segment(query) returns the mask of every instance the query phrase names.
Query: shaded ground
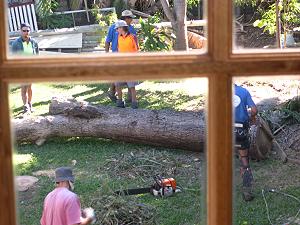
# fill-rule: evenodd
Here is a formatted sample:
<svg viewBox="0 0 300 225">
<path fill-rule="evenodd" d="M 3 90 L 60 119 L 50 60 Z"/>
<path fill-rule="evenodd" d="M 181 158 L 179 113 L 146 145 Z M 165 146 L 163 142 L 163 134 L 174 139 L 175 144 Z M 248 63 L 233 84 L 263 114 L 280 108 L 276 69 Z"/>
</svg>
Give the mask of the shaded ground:
<svg viewBox="0 0 300 225">
<path fill-rule="evenodd" d="M 244 26 L 244 31 L 242 32 L 237 32 L 235 36 L 235 40 L 236 48 L 240 49 L 247 48 L 262 48 L 268 46 L 274 46 L 276 43 L 276 39 L 275 35 L 270 35 L 267 33 L 263 33 L 263 29 L 254 27 L 251 25 L 249 26 Z"/>
</svg>

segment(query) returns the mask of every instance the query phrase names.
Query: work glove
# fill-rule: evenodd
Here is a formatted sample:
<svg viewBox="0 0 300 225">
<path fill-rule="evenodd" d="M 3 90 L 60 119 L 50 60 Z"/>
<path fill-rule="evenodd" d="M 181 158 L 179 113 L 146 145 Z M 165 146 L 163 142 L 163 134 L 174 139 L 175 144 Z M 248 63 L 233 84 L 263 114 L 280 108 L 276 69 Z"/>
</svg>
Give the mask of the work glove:
<svg viewBox="0 0 300 225">
<path fill-rule="evenodd" d="M 82 213 L 84 218 L 88 218 L 91 219 L 92 223 L 91 221 L 92 224 L 95 223 L 96 219 L 95 213 L 93 208 L 90 207 L 88 208 L 83 209 Z"/>
</svg>

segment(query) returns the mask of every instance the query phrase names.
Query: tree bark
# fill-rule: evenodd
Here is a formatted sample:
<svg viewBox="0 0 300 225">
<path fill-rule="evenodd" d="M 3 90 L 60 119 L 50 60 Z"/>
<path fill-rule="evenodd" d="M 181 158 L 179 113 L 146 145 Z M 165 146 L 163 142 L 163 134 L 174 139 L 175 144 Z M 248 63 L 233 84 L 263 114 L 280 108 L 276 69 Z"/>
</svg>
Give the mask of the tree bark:
<svg viewBox="0 0 300 225">
<path fill-rule="evenodd" d="M 94 106 L 90 105 L 86 102 L 78 102 L 74 99 L 68 100 L 56 98 L 52 100 L 49 109 L 50 116 L 29 117 L 21 119 L 15 119 L 12 121 L 16 142 L 34 142 L 39 145 L 43 144 L 46 139 L 53 137 L 93 137 L 109 139 L 120 141 L 144 144 L 193 151 L 203 151 L 204 145 L 206 138 L 206 126 L 204 111 L 196 112 L 184 111 L 178 112 L 171 110 L 154 110 L 123 108 L 104 106 Z M 250 154 L 251 158 L 258 160 L 265 159 L 271 151 L 273 136 L 267 124 L 260 118 L 257 123 L 256 128 L 251 130 L 251 138 Z"/>
<path fill-rule="evenodd" d="M 188 48 L 187 30 L 186 21 L 187 4 L 186 0 L 174 0 L 174 6 L 175 7 L 171 8 L 168 0 L 160 0 L 161 3 L 165 14 L 168 19 L 171 23 L 175 33 L 176 39 L 174 49 L 177 50 L 187 50 Z"/>
<path fill-rule="evenodd" d="M 51 115 L 43 117 L 31 117 L 20 119 L 14 119 L 13 124 L 16 142 L 35 142 L 40 145 L 47 139 L 51 137 L 96 137 L 128 142 L 138 143 L 164 147 L 195 151 L 202 151 L 206 137 L 204 112 L 178 112 L 170 110 L 150 110 L 142 109 L 120 108 L 104 106 L 93 106 L 71 100 L 65 100 L 53 99 L 49 109 Z"/>
<path fill-rule="evenodd" d="M 176 21 L 175 27 L 174 27 L 176 38 L 175 46 L 175 50 L 182 50 L 184 51 L 188 49 L 187 32 L 186 19 L 187 7 L 186 0 L 175 0 L 174 3 L 174 9 Z"/>
</svg>

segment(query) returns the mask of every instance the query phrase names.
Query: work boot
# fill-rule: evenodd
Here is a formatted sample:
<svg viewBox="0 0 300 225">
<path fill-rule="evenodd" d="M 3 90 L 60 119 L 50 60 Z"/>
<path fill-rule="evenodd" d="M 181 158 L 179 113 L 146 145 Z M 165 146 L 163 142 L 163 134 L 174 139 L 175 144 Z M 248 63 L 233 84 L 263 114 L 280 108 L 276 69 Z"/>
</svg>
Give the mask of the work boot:
<svg viewBox="0 0 300 225">
<path fill-rule="evenodd" d="M 138 102 L 132 102 L 131 105 L 132 110 L 133 109 L 137 109 L 138 107 Z"/>
<path fill-rule="evenodd" d="M 116 106 L 121 108 L 125 108 L 125 104 L 124 101 L 120 100 L 122 99 L 117 99 L 116 102 Z"/>
<path fill-rule="evenodd" d="M 112 102 L 116 103 L 117 99 L 114 93 L 108 92 L 107 95 L 109 97 Z"/>
<path fill-rule="evenodd" d="M 243 168 L 242 177 L 243 186 L 242 190 L 243 198 L 245 201 L 250 201 L 254 199 L 254 196 L 252 192 L 253 178 L 253 176 L 250 168 L 245 168 L 244 170 Z"/>
<path fill-rule="evenodd" d="M 30 114 L 31 110 L 30 112 L 30 108 L 28 104 L 27 104 L 23 106 L 23 114 Z"/>
<path fill-rule="evenodd" d="M 32 104 L 33 103 L 28 103 L 29 107 L 31 113 L 35 112 L 34 111 Z"/>
</svg>

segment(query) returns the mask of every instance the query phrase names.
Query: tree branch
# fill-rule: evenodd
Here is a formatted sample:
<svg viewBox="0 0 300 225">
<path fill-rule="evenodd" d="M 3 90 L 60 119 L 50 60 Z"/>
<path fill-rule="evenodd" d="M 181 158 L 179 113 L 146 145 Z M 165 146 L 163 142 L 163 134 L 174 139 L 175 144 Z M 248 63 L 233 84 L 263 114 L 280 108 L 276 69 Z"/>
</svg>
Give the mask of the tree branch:
<svg viewBox="0 0 300 225">
<path fill-rule="evenodd" d="M 168 19 L 171 23 L 175 23 L 175 19 L 173 14 L 170 8 L 169 0 L 160 0 L 161 4 L 163 8 L 164 12 Z"/>
</svg>

